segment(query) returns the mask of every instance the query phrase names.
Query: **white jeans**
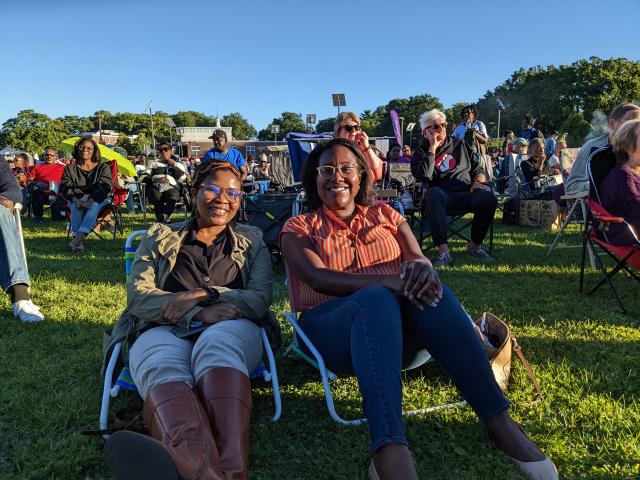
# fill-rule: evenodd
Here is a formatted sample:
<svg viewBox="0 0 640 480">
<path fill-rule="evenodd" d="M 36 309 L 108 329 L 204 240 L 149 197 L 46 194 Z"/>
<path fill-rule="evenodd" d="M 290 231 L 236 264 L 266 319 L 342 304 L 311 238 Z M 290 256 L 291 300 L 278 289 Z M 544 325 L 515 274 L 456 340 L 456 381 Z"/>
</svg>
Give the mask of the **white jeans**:
<svg viewBox="0 0 640 480">
<path fill-rule="evenodd" d="M 142 398 L 146 399 L 148 392 L 160 384 L 178 381 L 184 382 L 194 388 L 200 378 L 211 368 L 228 367 L 238 369 L 248 376 L 259 366 L 263 352 L 263 347 L 259 328 L 254 322 L 244 319 L 222 321 L 207 328 L 195 341 L 178 337 L 172 333 L 173 326 L 160 326 L 149 329 L 136 340 L 130 350 L 129 365 L 132 377 Z"/>
</svg>

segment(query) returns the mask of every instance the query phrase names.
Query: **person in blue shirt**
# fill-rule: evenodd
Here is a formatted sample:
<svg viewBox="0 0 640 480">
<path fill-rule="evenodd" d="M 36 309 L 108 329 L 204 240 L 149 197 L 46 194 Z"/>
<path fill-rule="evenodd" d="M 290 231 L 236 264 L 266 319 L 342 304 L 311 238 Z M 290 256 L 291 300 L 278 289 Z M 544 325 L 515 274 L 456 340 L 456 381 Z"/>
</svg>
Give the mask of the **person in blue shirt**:
<svg viewBox="0 0 640 480">
<path fill-rule="evenodd" d="M 202 164 L 211 161 L 221 161 L 228 162 L 241 172 L 243 181 L 246 178 L 248 170 L 247 164 L 244 159 L 241 152 L 234 148 L 229 148 L 227 145 L 227 136 L 225 131 L 217 128 L 209 138 L 213 140 L 214 148 L 207 151 L 202 160 Z"/>
<path fill-rule="evenodd" d="M 535 120 L 531 115 L 526 115 L 522 123 L 522 129 L 518 132 L 517 137 L 519 138 L 523 138 L 529 142 L 535 138 L 540 138 L 544 140 L 544 136 L 541 131 L 533 127 Z"/>
<path fill-rule="evenodd" d="M 559 134 L 557 130 L 551 130 L 550 134 L 545 140 L 545 154 L 547 158 L 551 158 L 555 153 L 556 143 Z"/>
</svg>

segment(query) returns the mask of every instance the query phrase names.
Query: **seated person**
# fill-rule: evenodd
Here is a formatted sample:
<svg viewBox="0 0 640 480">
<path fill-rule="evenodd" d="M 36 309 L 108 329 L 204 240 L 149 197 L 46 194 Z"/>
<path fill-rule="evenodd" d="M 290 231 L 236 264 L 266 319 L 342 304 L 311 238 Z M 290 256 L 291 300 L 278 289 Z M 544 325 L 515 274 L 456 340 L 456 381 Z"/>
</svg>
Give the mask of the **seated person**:
<svg viewBox="0 0 640 480">
<path fill-rule="evenodd" d="M 40 311 L 39 307 L 32 302 L 29 290 L 30 284 L 26 261 L 23 255 L 21 233 L 19 232 L 13 217 L 14 204 L 22 202 L 22 195 L 17 181 L 5 159 L 0 156 L 0 285 L 5 293 L 9 294 L 14 315 L 23 322 L 33 322 L 43 320 L 44 316 Z"/>
<path fill-rule="evenodd" d="M 154 211 L 157 221 L 163 223 L 168 222 L 182 193 L 183 184 L 187 179 L 187 175 L 186 168 L 178 161 L 174 158 L 171 145 L 167 142 L 163 142 L 157 147 L 160 153 L 160 157 L 159 161 L 153 161 L 149 162 L 145 175 L 148 186 L 146 190 L 147 194 L 154 206 Z"/>
<path fill-rule="evenodd" d="M 558 479 L 554 466 L 509 416 L 507 402 L 496 382 L 483 347 L 468 316 L 451 290 L 442 284 L 430 262 L 423 254 L 408 224 L 402 216 L 385 204 L 373 205 L 371 174 L 362 151 L 353 143 L 339 138 L 320 145 L 309 154 L 302 168 L 302 182 L 307 195 L 310 212 L 289 219 L 281 231 L 281 245 L 291 284 L 293 309 L 301 312 L 299 324 L 333 372 L 357 376 L 369 429 L 373 458 L 369 468 L 369 478 L 400 479 L 417 479 L 415 464 L 408 447 L 403 427 L 401 370 L 403 365 L 411 364 L 420 350 L 427 349 L 454 381 L 485 426 L 492 441 L 534 479 Z"/>
<path fill-rule="evenodd" d="M 370 169 L 371 169 L 373 181 L 376 182 L 382 179 L 384 171 L 383 162 L 377 154 L 373 147 L 369 142 L 369 138 L 367 134 L 362 128 L 360 119 L 355 112 L 346 111 L 338 114 L 334 124 L 334 136 L 337 138 L 342 138 L 356 143 L 366 157 Z"/>
<path fill-rule="evenodd" d="M 51 213 L 53 219 L 65 219 L 65 215 L 60 215 L 59 212 L 64 212 L 64 199 L 60 196 L 56 195 L 58 192 L 51 189 L 51 182 L 59 186 L 63 173 L 65 169 L 65 165 L 57 161 L 57 154 L 54 149 L 48 148 L 43 153 L 44 163 L 37 164 L 30 168 L 28 176 L 30 201 L 34 222 L 39 223 L 43 221 L 43 217 L 44 205 L 52 203 Z"/>
<path fill-rule="evenodd" d="M 395 143 L 390 146 L 390 147 L 387 153 L 387 162 L 392 163 L 398 163 L 400 159 L 401 155 L 401 147 L 399 144 Z"/>
<path fill-rule="evenodd" d="M 75 162 L 66 166 L 61 180 L 60 193 L 68 200 L 71 217 L 71 230 L 74 237 L 69 244 L 71 251 L 85 251 L 84 240 L 93 230 L 96 225 L 99 213 L 110 201 L 108 197 L 112 190 L 112 174 L 110 166 L 100 161 L 101 157 L 97 143 L 89 138 L 81 138 L 75 143 L 72 156 Z"/>
<path fill-rule="evenodd" d="M 261 154 L 259 158 L 259 163 L 252 169 L 254 180 L 257 181 L 261 181 L 270 180 L 271 175 L 270 172 L 270 166 L 267 160 L 266 154 Z"/>
<path fill-rule="evenodd" d="M 260 364 L 263 352 L 259 322 L 267 314 L 272 298 L 272 268 L 269 254 L 260 230 L 252 226 L 231 223 L 240 208 L 242 193 L 241 173 L 227 162 L 206 162 L 196 170 L 192 188 L 195 205 L 193 218 L 185 222 L 168 225 L 156 224 L 150 228 L 138 248 L 127 286 L 127 307 L 114 329 L 110 344 L 127 339 L 135 339 L 129 346 L 129 365 L 133 379 L 144 402 L 144 420 L 153 438 L 162 443 L 175 462 L 181 476 L 191 479 L 247 479 L 250 417 L 252 402 L 249 374 Z M 109 447 L 112 458 L 105 459 L 112 470 L 122 471 L 127 468 L 118 461 L 132 446 L 124 444 Z M 149 444 L 149 451 L 154 451 L 154 443 L 144 436 L 139 436 L 137 441 Z M 209 328 L 188 332 L 197 322 Z M 159 478 L 149 473 L 136 478 Z"/>
<path fill-rule="evenodd" d="M 567 169 L 568 166 L 566 162 L 563 162 L 563 152 L 567 147 L 567 142 L 564 140 L 558 140 L 555 144 L 553 155 L 548 158 L 548 163 L 550 167 L 557 167 L 562 175 L 564 177 L 568 176 L 569 172 Z"/>
<path fill-rule="evenodd" d="M 29 172 L 29 158 L 26 153 L 18 153 L 15 157 L 13 162 L 13 166 L 12 170 L 18 181 L 21 190 L 22 196 L 22 202 L 23 206 L 26 206 L 29 199 L 27 184 L 27 180 Z"/>
<path fill-rule="evenodd" d="M 528 157 L 520 163 L 520 167 L 524 181 L 521 187 L 523 191 L 530 193 L 545 193 L 549 190 L 546 183 L 537 184 L 536 179 L 543 177 L 549 177 L 553 175 L 560 174 L 560 170 L 559 166 L 549 167 L 544 150 L 544 140 L 540 138 L 534 138 L 529 142 L 528 149 Z"/>
<path fill-rule="evenodd" d="M 603 207 L 611 214 L 622 217 L 628 222 L 635 233 L 636 238 L 640 238 L 640 119 L 626 122 L 616 133 L 613 145 L 617 163 L 600 185 L 600 195 Z M 611 223 L 608 228 L 607 237 L 610 243 L 622 246 L 637 244 L 633 234 L 625 224 L 619 224 Z"/>
<path fill-rule="evenodd" d="M 473 258 L 486 262 L 494 261 L 482 247 L 482 243 L 488 232 L 494 217 L 497 201 L 489 187 L 484 184 L 486 176 L 471 149 L 464 139 L 454 139 L 446 135 L 446 115 L 440 111 L 436 109 L 421 114 L 420 121 L 423 136 L 418 147 L 415 151 L 411 163 L 411 171 L 416 180 L 426 184 L 425 205 L 428 222 L 433 233 L 433 240 L 439 251 L 439 255 L 433 266 L 447 266 L 453 263 L 447 242 L 447 215 L 452 211 L 474 212 L 471 232 L 471 241 L 468 245 L 468 254 Z"/>
</svg>

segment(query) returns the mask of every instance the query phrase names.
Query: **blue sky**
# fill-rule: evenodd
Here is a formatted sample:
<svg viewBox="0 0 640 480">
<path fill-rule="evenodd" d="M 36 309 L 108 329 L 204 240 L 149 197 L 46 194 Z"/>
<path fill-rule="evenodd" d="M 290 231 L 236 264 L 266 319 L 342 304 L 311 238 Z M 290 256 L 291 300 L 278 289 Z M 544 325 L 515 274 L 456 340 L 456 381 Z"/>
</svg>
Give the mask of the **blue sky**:
<svg viewBox="0 0 640 480">
<path fill-rule="evenodd" d="M 117 0 L 0 0 L 0 61 L 0 123 L 29 107 L 53 117 L 68 114 L 89 115 L 98 110 L 142 112 L 152 97 L 155 111 L 197 110 L 212 115 L 239 111 L 259 130 L 284 111 L 317 114 L 319 120 L 337 113 L 330 100 L 333 92 L 345 92 L 348 109 L 360 112 L 388 103 L 389 99 L 427 93 L 437 96 L 447 106 L 459 101 L 474 101 L 522 67 L 568 64 L 589 56 L 640 58 L 640 0 L 595 1 L 591 0 L 517 1 L 358 1 L 272 1 Z"/>
</svg>

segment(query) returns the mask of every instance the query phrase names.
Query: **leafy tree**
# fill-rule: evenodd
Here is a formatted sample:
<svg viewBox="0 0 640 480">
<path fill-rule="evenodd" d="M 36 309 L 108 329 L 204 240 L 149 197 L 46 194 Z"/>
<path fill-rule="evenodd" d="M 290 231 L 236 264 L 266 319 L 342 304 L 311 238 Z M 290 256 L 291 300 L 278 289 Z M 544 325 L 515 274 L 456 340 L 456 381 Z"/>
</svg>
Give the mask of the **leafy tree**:
<svg viewBox="0 0 640 480">
<path fill-rule="evenodd" d="M 107 129 L 114 129 L 111 123 L 111 119 L 112 115 L 109 111 L 103 110 L 98 110 L 89 118 L 93 123 L 93 130 L 97 131 L 100 127 L 100 119 L 101 121 L 102 130 Z"/>
<path fill-rule="evenodd" d="M 150 138 L 144 133 L 140 133 L 133 143 L 133 152 L 129 152 L 138 155 L 144 153 L 146 153 L 149 148 L 152 148 L 152 142 Z"/>
<path fill-rule="evenodd" d="M 129 155 L 136 153 L 136 149 L 134 145 L 131 141 L 127 136 L 126 134 L 122 133 L 120 133 L 116 142 L 116 146 L 123 148 Z"/>
<path fill-rule="evenodd" d="M 280 125 L 280 131 L 277 135 L 277 139 L 284 139 L 288 133 L 292 132 L 305 133 L 309 133 L 309 129 L 307 124 L 305 124 L 300 113 L 288 112 L 283 112 L 279 118 L 274 118 L 270 125 L 269 125 L 258 133 L 258 138 L 261 140 L 270 140 L 274 139 L 274 135 L 271 130 L 271 125 Z"/>
<path fill-rule="evenodd" d="M 140 129 L 144 125 L 148 122 L 148 115 L 141 113 L 120 112 L 115 114 L 110 117 L 109 122 L 112 129 L 125 134 L 136 134 Z"/>
<path fill-rule="evenodd" d="M 334 128 L 335 121 L 335 117 L 328 117 L 317 122 L 315 129 L 316 132 L 321 133 L 332 132 Z"/>
<path fill-rule="evenodd" d="M 447 121 L 449 125 L 453 124 L 457 124 L 461 122 L 461 113 L 463 108 L 468 105 L 473 103 L 471 102 L 457 102 L 450 107 L 443 110 L 443 111 L 447 117 Z M 487 123 L 486 118 L 482 123 Z"/>
<path fill-rule="evenodd" d="M 81 117 L 74 115 L 67 115 L 56 119 L 56 120 L 62 122 L 65 130 L 69 136 L 76 136 L 81 133 L 91 131 L 93 128 L 93 122 L 87 117 Z"/>
<path fill-rule="evenodd" d="M 579 147 L 583 141 L 587 136 L 590 130 L 590 124 L 585 119 L 581 112 L 574 112 L 568 116 L 568 117 L 562 124 L 559 130 L 563 133 L 568 133 L 566 140 L 569 147 Z"/>
<path fill-rule="evenodd" d="M 205 127 L 212 126 L 216 123 L 208 116 L 203 113 L 194 111 L 181 111 L 171 116 L 177 127 Z"/>
<path fill-rule="evenodd" d="M 8 144 L 15 148 L 34 153 L 39 153 L 48 147 L 56 148 L 61 141 L 69 135 L 62 120 L 53 120 L 46 115 L 32 110 L 22 110 L 16 117 L 11 118 L 4 122 L 0 131 L 0 144 Z"/>
<path fill-rule="evenodd" d="M 224 126 L 232 127 L 232 133 L 234 138 L 240 140 L 247 140 L 256 136 L 257 131 L 241 114 L 237 112 L 226 114 L 221 120 L 221 124 Z"/>
</svg>

